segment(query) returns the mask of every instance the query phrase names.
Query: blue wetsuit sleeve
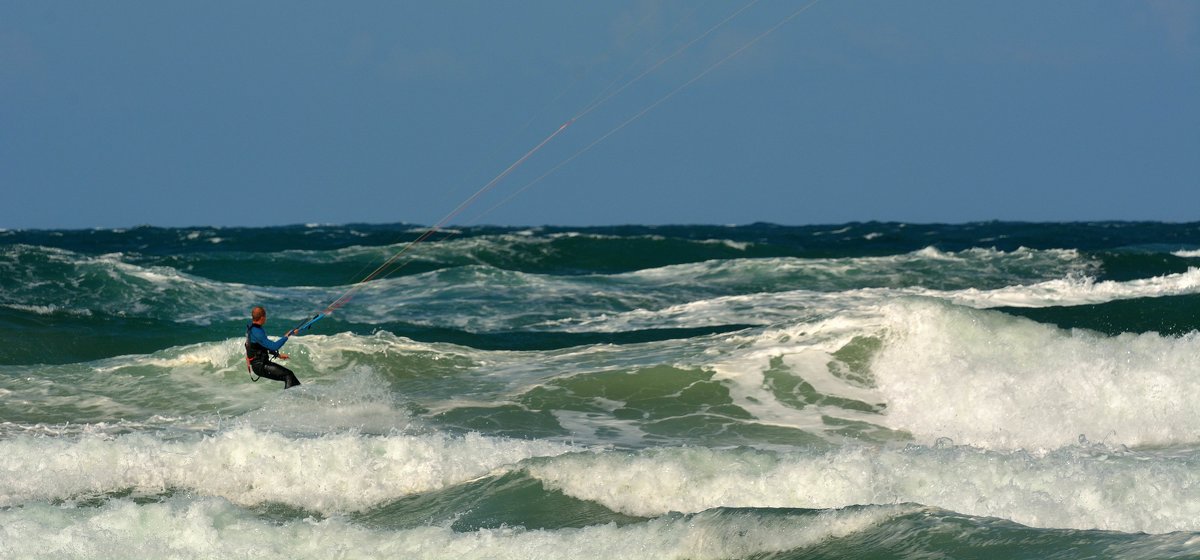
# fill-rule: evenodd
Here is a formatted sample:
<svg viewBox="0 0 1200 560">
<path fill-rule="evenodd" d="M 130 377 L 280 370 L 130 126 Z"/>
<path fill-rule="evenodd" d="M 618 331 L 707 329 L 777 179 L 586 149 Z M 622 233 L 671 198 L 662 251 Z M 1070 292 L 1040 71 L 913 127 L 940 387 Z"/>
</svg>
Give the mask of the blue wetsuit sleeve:
<svg viewBox="0 0 1200 560">
<path fill-rule="evenodd" d="M 271 341 L 262 328 L 252 328 L 250 331 L 250 336 L 251 340 L 274 352 L 278 352 L 280 348 L 285 344 L 288 339 L 286 336 L 282 337 L 276 341 Z"/>
</svg>

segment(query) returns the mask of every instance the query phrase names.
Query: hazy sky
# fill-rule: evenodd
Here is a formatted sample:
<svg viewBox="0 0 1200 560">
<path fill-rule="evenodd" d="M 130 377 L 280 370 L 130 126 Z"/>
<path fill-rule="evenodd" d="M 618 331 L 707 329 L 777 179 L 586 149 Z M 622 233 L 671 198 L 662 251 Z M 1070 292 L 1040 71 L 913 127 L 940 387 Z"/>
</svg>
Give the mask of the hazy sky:
<svg viewBox="0 0 1200 560">
<path fill-rule="evenodd" d="M 521 225 L 828 223 L 862 220 L 953 222 L 988 220 L 1200 219 L 1200 1 L 868 1 L 822 0 L 790 20 L 808 1 L 644 1 L 124 2 L 0 0 L 0 227 L 9 229 L 377 222 L 435 223 L 594 101 L 625 87 L 581 117 L 459 215 L 455 222 Z M 706 32 L 743 7 L 744 11 L 705 37 Z M 751 40 L 782 22 L 760 42 Z"/>
</svg>

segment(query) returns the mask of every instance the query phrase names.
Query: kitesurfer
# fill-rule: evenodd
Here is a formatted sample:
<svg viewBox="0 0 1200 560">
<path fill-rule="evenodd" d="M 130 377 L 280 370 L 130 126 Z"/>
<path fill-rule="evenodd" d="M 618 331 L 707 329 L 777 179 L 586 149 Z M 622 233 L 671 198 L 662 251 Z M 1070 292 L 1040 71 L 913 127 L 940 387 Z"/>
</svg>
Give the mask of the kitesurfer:
<svg viewBox="0 0 1200 560">
<path fill-rule="evenodd" d="M 247 326 L 245 347 L 248 367 L 254 375 L 284 382 L 287 389 L 301 384 L 294 373 L 285 367 L 270 360 L 272 356 L 287 360 L 289 355 L 278 352 L 280 348 L 287 342 L 288 338 L 296 333 L 294 329 L 277 340 L 273 341 L 267 336 L 263 327 L 267 318 L 266 309 L 260 306 L 255 306 L 251 312 L 251 321 Z"/>
</svg>

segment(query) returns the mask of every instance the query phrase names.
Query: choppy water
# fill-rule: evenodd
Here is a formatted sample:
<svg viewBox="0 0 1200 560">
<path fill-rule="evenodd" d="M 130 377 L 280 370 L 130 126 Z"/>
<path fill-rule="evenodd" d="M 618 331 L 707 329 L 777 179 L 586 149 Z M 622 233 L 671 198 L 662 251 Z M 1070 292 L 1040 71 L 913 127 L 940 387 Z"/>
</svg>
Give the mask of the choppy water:
<svg viewBox="0 0 1200 560">
<path fill-rule="evenodd" d="M 249 308 L 260 303 L 270 310 L 269 332 L 276 336 L 327 304 L 421 232 L 406 225 L 376 225 L 0 232 L 0 557 L 5 558 L 576 558 L 1176 558 L 1200 556 L 1200 334 L 1200 224 L 1127 223 L 922 225 L 858 223 L 832 226 L 466 228 L 418 245 L 402 269 L 367 286 L 345 307 L 284 347 L 304 386 L 284 392 L 277 381 L 249 381 L 240 347 Z"/>
</svg>

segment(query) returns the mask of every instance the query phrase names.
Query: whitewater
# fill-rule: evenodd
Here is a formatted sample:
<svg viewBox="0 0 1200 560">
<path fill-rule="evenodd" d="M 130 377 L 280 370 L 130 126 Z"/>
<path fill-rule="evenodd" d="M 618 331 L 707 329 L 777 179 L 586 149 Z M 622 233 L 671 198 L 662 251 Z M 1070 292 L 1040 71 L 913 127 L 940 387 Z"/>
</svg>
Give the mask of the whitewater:
<svg viewBox="0 0 1200 560">
<path fill-rule="evenodd" d="M 411 224 L 304 225 L 266 228 L 136 228 L 124 230 L 0 230 L 0 558 L 251 557 L 278 558 L 1030 558 L 1183 558 L 1200 556 L 1200 392 L 1200 318 L 1200 224 L 1109 223 L 860 224 L 804 226 L 465 227 L 417 246 L 399 269 L 361 286 L 353 301 L 284 347 L 303 386 L 292 389 L 247 375 L 242 343 L 250 306 L 267 306 L 269 335 L 280 336 L 421 233 Z"/>
</svg>

